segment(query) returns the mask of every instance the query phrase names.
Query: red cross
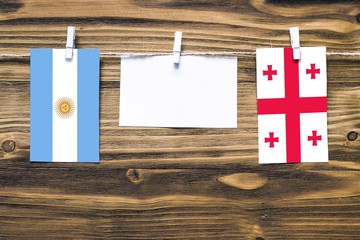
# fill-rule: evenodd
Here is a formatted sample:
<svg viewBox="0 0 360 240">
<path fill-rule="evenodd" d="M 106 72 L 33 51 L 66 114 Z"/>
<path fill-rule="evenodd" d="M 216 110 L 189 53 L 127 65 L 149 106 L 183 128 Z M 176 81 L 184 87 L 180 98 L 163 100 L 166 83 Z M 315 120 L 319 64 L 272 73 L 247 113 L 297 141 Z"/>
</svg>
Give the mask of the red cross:
<svg viewBox="0 0 360 240">
<path fill-rule="evenodd" d="M 265 143 L 269 143 L 268 142 L 270 143 L 269 147 L 272 148 L 274 148 L 274 142 L 279 142 L 279 138 L 277 137 L 274 138 L 274 132 L 269 132 L 269 138 L 265 138 Z"/>
<path fill-rule="evenodd" d="M 311 69 L 306 69 L 306 74 L 311 74 L 311 79 L 316 79 L 316 75 L 314 74 L 320 74 L 320 68 L 316 69 L 315 68 L 315 64 L 311 64 Z"/>
<path fill-rule="evenodd" d="M 268 77 L 267 81 L 268 80 L 273 80 L 272 75 L 277 75 L 277 70 L 272 70 L 272 65 L 267 65 L 267 70 L 263 70 L 263 76 L 267 75 Z"/>
<path fill-rule="evenodd" d="M 301 162 L 300 141 L 300 113 L 327 112 L 327 97 L 299 97 L 299 70 L 298 61 L 293 60 L 293 53 L 292 48 L 284 48 L 285 92 L 285 98 L 262 99 L 258 99 L 258 114 L 285 114 L 286 122 L 285 120 L 286 128 L 286 153 L 287 163 L 294 163 Z"/>
<path fill-rule="evenodd" d="M 312 131 L 312 136 L 308 136 L 308 141 L 312 141 L 312 146 L 317 146 L 317 141 L 321 141 L 322 140 L 322 136 L 321 135 L 317 136 L 317 131 L 315 130 Z"/>
</svg>

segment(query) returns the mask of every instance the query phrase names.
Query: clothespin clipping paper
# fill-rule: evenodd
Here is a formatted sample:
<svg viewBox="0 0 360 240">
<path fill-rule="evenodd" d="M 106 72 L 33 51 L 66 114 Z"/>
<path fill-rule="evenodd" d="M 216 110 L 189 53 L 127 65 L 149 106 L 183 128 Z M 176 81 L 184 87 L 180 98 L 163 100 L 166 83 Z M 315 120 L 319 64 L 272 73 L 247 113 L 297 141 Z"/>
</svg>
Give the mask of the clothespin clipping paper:
<svg viewBox="0 0 360 240">
<path fill-rule="evenodd" d="M 175 32 L 174 46 L 173 49 L 173 61 L 175 64 L 179 64 L 180 62 L 181 47 L 182 39 L 182 32 Z"/>
</svg>

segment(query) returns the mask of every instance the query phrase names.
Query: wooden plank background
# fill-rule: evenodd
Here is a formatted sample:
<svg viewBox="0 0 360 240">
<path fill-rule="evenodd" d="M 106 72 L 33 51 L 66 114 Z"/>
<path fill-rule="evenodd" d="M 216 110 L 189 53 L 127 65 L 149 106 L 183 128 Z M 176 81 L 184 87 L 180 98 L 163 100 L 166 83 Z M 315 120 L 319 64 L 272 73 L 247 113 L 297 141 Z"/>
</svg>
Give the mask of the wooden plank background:
<svg viewBox="0 0 360 240">
<path fill-rule="evenodd" d="M 7 56 L 3 54 L 29 55 L 29 48 L 64 48 L 66 40 L 66 26 L 71 25 L 77 26 L 77 48 L 100 48 L 101 52 L 171 52 L 174 31 L 183 31 L 183 52 L 244 51 L 252 52 L 261 47 L 283 47 L 289 45 L 289 27 L 300 26 L 301 46 L 326 46 L 329 53 L 360 53 L 360 1 L 280 0 L 146 0 L 61 0 L 57 1 L 37 0 L 9 0 L 0 2 L 0 239 L 264 239 L 360 239 L 360 141 L 357 135 L 360 130 L 360 88 L 359 73 L 360 55 L 328 55 L 328 86 L 329 164 L 257 165 L 257 126 L 255 68 L 255 55 L 238 55 L 238 129 L 174 129 L 118 128 L 118 110 L 120 75 L 120 58 L 101 56 L 101 164 L 53 164 L 29 163 L 29 56 Z"/>
</svg>

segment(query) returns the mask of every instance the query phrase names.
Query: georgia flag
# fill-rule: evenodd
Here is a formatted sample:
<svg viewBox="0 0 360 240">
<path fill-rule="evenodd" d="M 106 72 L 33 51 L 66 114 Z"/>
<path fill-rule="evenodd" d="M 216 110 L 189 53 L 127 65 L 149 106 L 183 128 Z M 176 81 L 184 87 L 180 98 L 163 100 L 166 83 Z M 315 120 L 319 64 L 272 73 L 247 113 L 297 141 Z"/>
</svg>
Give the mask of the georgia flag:
<svg viewBox="0 0 360 240">
<path fill-rule="evenodd" d="M 293 52 L 292 48 L 277 48 L 257 49 L 256 54 L 257 80 L 258 124 L 259 158 L 259 164 L 278 163 L 323 162 L 328 162 L 327 117 L 327 84 L 326 51 L 326 47 L 301 47 L 301 60 L 293 60 Z"/>
</svg>

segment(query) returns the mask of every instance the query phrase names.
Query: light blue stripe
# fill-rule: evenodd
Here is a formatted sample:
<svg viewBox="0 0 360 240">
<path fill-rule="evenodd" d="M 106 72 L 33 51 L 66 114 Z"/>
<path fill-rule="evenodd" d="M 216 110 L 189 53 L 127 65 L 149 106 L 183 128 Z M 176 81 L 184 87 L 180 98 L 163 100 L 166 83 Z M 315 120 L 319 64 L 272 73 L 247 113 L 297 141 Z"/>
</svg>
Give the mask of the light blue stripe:
<svg viewBox="0 0 360 240">
<path fill-rule="evenodd" d="M 99 162 L 99 64 L 100 66 L 99 57 L 99 50 L 91 49 L 79 49 L 78 52 L 78 95 L 77 103 L 78 123 L 78 162 Z"/>
<path fill-rule="evenodd" d="M 52 49 L 31 49 L 30 52 L 30 162 L 52 162 Z"/>
</svg>

